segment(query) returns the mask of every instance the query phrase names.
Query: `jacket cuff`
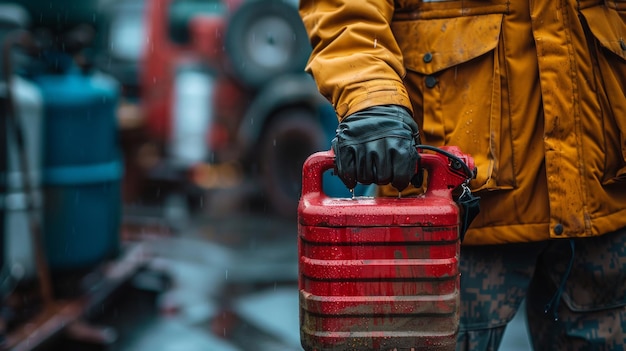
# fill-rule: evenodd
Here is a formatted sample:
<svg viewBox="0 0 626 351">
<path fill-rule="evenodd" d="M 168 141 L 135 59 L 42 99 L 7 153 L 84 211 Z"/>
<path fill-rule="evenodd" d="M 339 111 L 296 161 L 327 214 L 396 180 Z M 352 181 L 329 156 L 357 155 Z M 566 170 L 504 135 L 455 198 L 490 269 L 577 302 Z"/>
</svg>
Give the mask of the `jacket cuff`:
<svg viewBox="0 0 626 351">
<path fill-rule="evenodd" d="M 403 84 L 395 82 L 383 81 L 376 81 L 363 84 L 359 88 L 355 89 L 346 88 L 344 92 L 337 102 L 335 108 L 339 121 L 356 112 L 369 107 L 381 105 L 398 105 L 403 106 L 413 113 L 412 106 L 406 90 Z"/>
</svg>

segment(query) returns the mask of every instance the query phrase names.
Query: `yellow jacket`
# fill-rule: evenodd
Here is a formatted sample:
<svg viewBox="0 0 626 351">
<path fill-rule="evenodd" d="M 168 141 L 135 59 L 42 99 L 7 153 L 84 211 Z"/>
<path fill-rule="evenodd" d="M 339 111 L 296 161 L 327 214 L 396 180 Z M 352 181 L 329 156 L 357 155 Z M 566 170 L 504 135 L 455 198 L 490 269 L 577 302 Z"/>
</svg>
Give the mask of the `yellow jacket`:
<svg viewBox="0 0 626 351">
<path fill-rule="evenodd" d="M 586 237 L 600 235 L 626 226 L 626 0 L 585 1 L 563 0 L 484 0 L 456 1 L 434 0 L 300 0 L 300 12 L 310 37 L 313 50 L 307 70 L 313 75 L 321 92 L 332 102 L 340 119 L 365 107 L 383 104 L 400 104 L 411 109 L 421 129 L 423 143 L 437 146 L 454 144 L 473 156 L 478 168 L 478 176 L 470 185 L 481 197 L 481 212 L 468 231 L 464 244 L 489 244 L 538 241 L 550 238 Z"/>
</svg>

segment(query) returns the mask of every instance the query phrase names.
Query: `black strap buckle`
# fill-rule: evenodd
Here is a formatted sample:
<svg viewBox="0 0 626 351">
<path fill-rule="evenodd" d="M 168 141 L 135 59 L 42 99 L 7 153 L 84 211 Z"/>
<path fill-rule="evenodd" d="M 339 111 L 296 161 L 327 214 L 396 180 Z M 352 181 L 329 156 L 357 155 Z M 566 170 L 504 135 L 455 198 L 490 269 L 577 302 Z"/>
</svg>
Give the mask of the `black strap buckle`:
<svg viewBox="0 0 626 351">
<path fill-rule="evenodd" d="M 462 242 L 466 232 L 471 223 L 480 212 L 480 197 L 473 195 L 470 189 L 468 183 L 469 179 L 461 185 L 462 190 L 461 194 L 456 201 L 460 208 L 461 211 L 460 236 Z"/>
</svg>

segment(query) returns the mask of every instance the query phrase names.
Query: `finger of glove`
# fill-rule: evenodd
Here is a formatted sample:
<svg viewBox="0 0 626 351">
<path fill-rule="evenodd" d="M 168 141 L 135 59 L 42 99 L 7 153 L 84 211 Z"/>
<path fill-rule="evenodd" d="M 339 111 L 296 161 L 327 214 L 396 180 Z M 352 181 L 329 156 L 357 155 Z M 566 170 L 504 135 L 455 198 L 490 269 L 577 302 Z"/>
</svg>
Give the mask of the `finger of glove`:
<svg viewBox="0 0 626 351">
<path fill-rule="evenodd" d="M 364 144 L 365 148 L 363 156 L 365 156 L 360 160 L 361 166 L 357 171 L 358 181 L 364 184 L 370 184 L 374 183 L 378 185 L 382 185 L 389 184 L 392 178 L 392 167 L 389 156 L 390 151 L 387 147 L 387 143 L 385 139 L 381 139 Z"/>
<path fill-rule="evenodd" d="M 411 178 L 411 183 L 415 188 L 419 188 L 422 187 L 424 180 L 424 171 L 420 169 L 419 169 L 415 175 Z"/>
<path fill-rule="evenodd" d="M 391 184 L 400 191 L 406 188 L 415 172 L 418 155 L 413 141 L 408 134 L 405 138 L 396 136 L 383 138 L 359 144 L 352 144 L 342 143 L 340 138 L 333 144 L 336 150 L 338 174 L 348 188 L 356 186 L 356 183 L 369 184 L 374 183 L 380 185 Z"/>
<path fill-rule="evenodd" d="M 412 141 L 404 139 L 397 139 L 389 142 L 394 142 L 398 144 L 391 148 L 393 151 L 391 155 L 392 169 L 393 174 L 391 181 L 391 185 L 398 190 L 401 191 L 405 189 L 415 174 L 417 163 L 419 156 Z"/>
<path fill-rule="evenodd" d="M 335 154 L 335 163 L 337 171 L 337 174 L 348 189 L 353 189 L 357 186 L 356 160 L 357 150 L 355 150 L 355 145 L 342 146 L 335 137 L 332 142 L 332 147 Z"/>
</svg>

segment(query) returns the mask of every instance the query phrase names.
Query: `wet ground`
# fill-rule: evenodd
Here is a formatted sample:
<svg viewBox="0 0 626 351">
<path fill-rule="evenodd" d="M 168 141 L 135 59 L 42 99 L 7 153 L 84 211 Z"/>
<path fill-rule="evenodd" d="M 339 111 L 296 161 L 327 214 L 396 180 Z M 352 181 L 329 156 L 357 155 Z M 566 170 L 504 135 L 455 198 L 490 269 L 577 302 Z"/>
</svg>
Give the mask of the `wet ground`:
<svg viewBox="0 0 626 351">
<path fill-rule="evenodd" d="M 230 190 L 212 192 L 192 214 L 180 197 L 167 197 L 160 206 L 130 206 L 125 210 L 126 225 L 123 233 L 126 242 L 142 242 L 151 256 L 148 264 L 134 276 L 111 302 L 102 305 L 101 313 L 96 313 L 90 322 L 94 325 L 106 327 L 115 337 L 105 346 L 84 341 L 80 342 L 59 338 L 41 347 L 40 350 L 173 351 L 301 351 L 299 336 L 297 276 L 296 220 L 272 215 L 257 201 L 255 191 L 242 189 L 236 191 Z M 502 351 L 529 351 L 523 320 L 516 318 L 508 329 Z"/>
</svg>

